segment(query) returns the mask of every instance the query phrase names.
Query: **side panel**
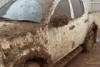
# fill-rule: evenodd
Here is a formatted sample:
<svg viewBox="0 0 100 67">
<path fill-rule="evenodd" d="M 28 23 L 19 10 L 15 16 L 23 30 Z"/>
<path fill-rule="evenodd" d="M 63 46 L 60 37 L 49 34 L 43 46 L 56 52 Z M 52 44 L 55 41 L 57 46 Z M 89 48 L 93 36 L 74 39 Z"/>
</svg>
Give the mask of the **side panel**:
<svg viewBox="0 0 100 67">
<path fill-rule="evenodd" d="M 87 33 L 88 29 L 88 22 L 85 22 L 87 18 L 87 14 L 84 14 L 83 16 L 77 19 L 70 22 L 68 23 L 70 24 L 61 27 L 55 28 L 50 28 L 48 34 L 49 48 L 48 49 L 51 56 L 54 62 L 54 63 L 58 61 L 66 55 L 72 51 L 76 48 L 81 44 L 83 43 Z"/>
</svg>

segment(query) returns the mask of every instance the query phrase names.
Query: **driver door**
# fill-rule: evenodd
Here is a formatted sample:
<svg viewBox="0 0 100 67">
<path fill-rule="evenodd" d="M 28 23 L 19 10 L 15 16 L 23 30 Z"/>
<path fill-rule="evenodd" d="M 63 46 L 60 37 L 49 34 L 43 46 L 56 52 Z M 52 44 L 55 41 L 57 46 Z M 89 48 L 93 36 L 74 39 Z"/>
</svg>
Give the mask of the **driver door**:
<svg viewBox="0 0 100 67">
<path fill-rule="evenodd" d="M 65 39 L 66 37 L 67 27 L 66 27 L 69 23 L 69 22 L 72 18 L 71 19 L 71 14 L 70 5 L 68 0 L 61 0 L 58 4 L 54 12 L 54 13 L 51 18 L 49 24 L 48 40 L 49 42 L 49 51 L 52 58 L 54 62 L 58 61 L 60 59 L 66 54 L 67 50 L 69 51 L 68 47 L 69 49 L 70 47 L 70 45 L 69 47 L 67 43 L 66 45 L 67 40 L 66 42 L 67 39 Z"/>
</svg>

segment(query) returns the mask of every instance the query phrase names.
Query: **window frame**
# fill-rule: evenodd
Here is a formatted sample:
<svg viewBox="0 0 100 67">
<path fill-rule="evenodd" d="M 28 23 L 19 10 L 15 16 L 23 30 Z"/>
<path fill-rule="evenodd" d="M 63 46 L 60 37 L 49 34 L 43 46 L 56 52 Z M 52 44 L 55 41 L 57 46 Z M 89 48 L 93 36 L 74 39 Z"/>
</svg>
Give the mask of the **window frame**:
<svg viewBox="0 0 100 67">
<path fill-rule="evenodd" d="M 53 18 L 52 17 L 54 14 L 58 4 L 63 0 L 59 0 L 59 2 L 57 2 L 54 10 L 53 9 L 53 13 L 52 13 L 48 23 L 49 26 L 51 22 L 49 21 Z M 70 8 L 71 4 L 69 3 L 69 7 L 70 15 L 70 20 L 68 21 L 69 23 L 72 19 L 72 12 L 73 14 L 71 7 Z M 67 1 L 69 2 L 69 0 Z M 66 24 L 65 23 L 65 25 L 66 25 Z M 60 27 L 60 26 L 59 25 L 59 27 Z"/>
<path fill-rule="evenodd" d="M 82 2 L 83 6 L 83 10 L 84 10 L 82 15 L 80 17 L 76 18 L 75 17 L 74 9 L 72 4 L 71 0 L 67 0 L 70 2 L 71 12 L 72 16 L 71 14 L 72 18 L 72 20 L 77 19 L 81 17 L 85 14 L 86 11 L 84 1 L 83 0 L 79 0 Z M 82 5 L 81 4 L 81 6 L 82 6 Z"/>
<path fill-rule="evenodd" d="M 70 11 L 69 9 L 71 17 L 72 20 L 72 15 L 71 14 L 73 13 L 72 9 L 73 11 L 73 7 L 71 10 L 71 7 L 72 3 L 71 5 L 70 0 L 68 0 L 69 4 Z M 57 5 L 62 1 L 63 0 L 60 0 Z M 54 15 L 55 11 L 54 9 L 54 11 L 52 15 Z M 56 8 L 55 9 L 58 7 L 56 5 Z"/>
</svg>

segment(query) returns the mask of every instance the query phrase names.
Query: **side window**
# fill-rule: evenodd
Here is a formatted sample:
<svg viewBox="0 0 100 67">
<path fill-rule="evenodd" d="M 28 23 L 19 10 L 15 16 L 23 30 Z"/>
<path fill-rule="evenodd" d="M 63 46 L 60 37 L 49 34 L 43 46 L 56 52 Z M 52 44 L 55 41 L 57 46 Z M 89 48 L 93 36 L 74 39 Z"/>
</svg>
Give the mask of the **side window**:
<svg viewBox="0 0 100 67">
<path fill-rule="evenodd" d="M 11 0 L 0 0 L 0 8 L 10 1 Z"/>
<path fill-rule="evenodd" d="M 71 0 L 74 12 L 75 19 L 76 18 L 78 18 L 82 16 L 84 12 L 84 6 L 82 1 L 80 0 Z"/>
<path fill-rule="evenodd" d="M 61 0 L 57 6 L 55 10 L 53 15 L 52 16 L 50 20 L 50 26 L 57 27 L 64 26 L 62 25 L 67 25 L 69 20 L 71 19 L 71 15 L 69 1 L 67 0 Z"/>
</svg>

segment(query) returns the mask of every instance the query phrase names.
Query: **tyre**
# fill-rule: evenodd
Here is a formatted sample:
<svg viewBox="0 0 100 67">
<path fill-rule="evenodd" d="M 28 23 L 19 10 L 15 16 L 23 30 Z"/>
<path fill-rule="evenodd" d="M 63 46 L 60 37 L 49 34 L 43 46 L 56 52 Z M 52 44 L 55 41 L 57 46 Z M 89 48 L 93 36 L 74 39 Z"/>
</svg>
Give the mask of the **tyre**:
<svg viewBox="0 0 100 67">
<path fill-rule="evenodd" d="M 97 26 L 94 22 L 92 27 L 88 32 L 84 42 L 82 45 L 83 49 L 83 51 L 87 52 L 91 52 L 93 49 L 95 45 L 94 44 L 96 43 L 96 39 L 98 26 Z"/>
<path fill-rule="evenodd" d="M 41 65 L 39 63 L 35 62 L 29 62 L 25 64 L 25 67 L 41 67 Z"/>
<path fill-rule="evenodd" d="M 94 32 L 92 31 L 90 31 L 86 37 L 84 44 L 81 46 L 83 46 L 83 50 L 86 52 L 91 52 L 92 51 L 94 47 L 94 42 L 95 44 L 94 39 Z"/>
</svg>

